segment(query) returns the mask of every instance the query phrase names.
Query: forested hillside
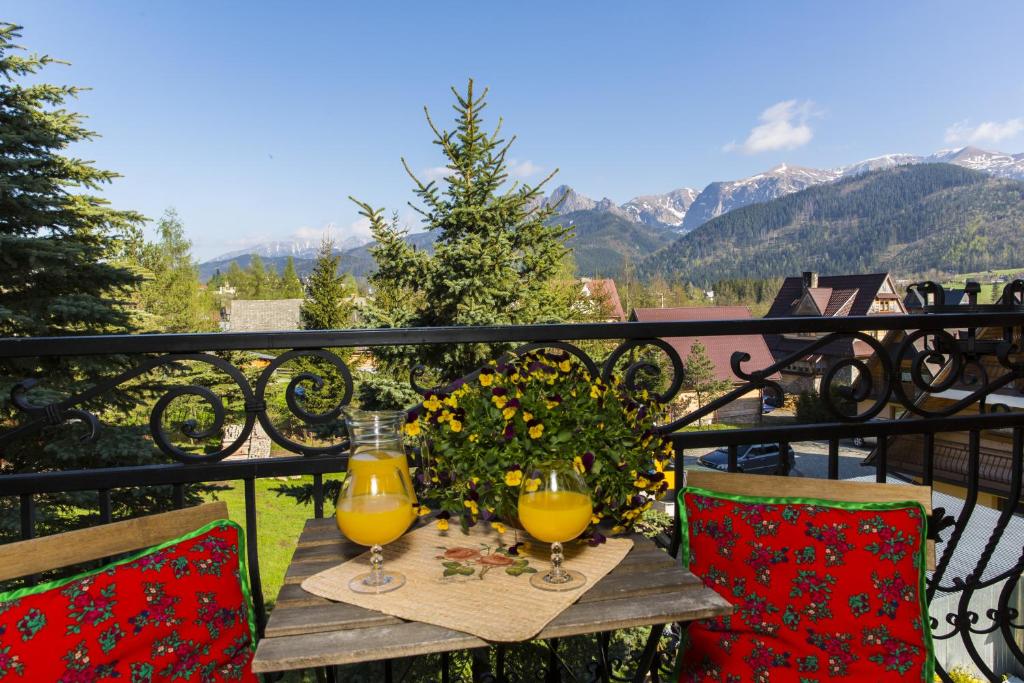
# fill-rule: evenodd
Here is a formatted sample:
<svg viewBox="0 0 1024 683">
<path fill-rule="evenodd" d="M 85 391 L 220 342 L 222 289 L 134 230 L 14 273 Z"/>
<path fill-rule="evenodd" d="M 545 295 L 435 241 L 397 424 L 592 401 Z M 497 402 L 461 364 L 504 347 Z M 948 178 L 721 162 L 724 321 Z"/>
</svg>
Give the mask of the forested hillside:
<svg viewBox="0 0 1024 683">
<path fill-rule="evenodd" d="M 975 271 L 1017 265 L 1024 250 L 1024 182 L 997 178 L 948 164 L 923 164 L 881 170 L 814 187 L 764 203 L 740 208 L 714 219 L 641 262 L 640 275 L 705 283 L 727 277 L 776 277 L 813 269 L 827 274 L 877 271 L 918 272 L 933 268 L 956 272 Z"/>
</svg>

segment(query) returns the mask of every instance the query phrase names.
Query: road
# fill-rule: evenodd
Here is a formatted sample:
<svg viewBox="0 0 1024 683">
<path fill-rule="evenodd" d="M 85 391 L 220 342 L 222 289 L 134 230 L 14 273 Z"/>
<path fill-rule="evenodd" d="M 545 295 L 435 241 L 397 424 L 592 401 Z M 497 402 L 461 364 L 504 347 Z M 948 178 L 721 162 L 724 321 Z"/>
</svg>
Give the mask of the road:
<svg viewBox="0 0 1024 683">
<path fill-rule="evenodd" d="M 828 441 L 822 441 L 791 443 L 795 453 L 796 470 L 793 474 L 798 473 L 802 476 L 810 478 L 828 478 Z M 874 475 L 875 471 L 874 467 L 860 465 L 870 452 L 871 447 L 858 448 L 845 440 L 840 442 L 839 455 L 839 479 L 846 479 Z M 687 449 L 684 453 L 684 468 L 702 468 L 697 462 L 698 457 L 715 449 Z"/>
</svg>

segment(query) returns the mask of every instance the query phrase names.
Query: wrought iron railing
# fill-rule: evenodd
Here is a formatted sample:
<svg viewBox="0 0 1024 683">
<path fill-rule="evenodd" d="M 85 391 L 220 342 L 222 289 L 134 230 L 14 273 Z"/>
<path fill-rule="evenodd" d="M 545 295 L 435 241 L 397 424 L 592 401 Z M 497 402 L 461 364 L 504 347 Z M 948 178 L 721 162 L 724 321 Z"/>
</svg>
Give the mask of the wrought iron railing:
<svg viewBox="0 0 1024 683">
<path fill-rule="evenodd" d="M 888 451 L 894 440 L 913 434 L 922 442 L 914 484 L 935 485 L 936 436 L 966 433 L 966 463 L 962 480 L 945 482 L 960 489 L 959 509 L 948 519 L 939 509 L 929 528 L 940 541 L 939 561 L 928 582 L 928 599 L 953 599 L 956 608 L 932 620 L 936 642 L 954 642 L 975 667 L 988 676 L 1024 667 L 1018 590 L 1024 565 L 1020 528 L 1024 413 L 987 410 L 995 395 L 1017 395 L 1024 376 L 1021 342 L 1024 315 L 1011 292 L 1008 304 L 920 314 L 853 317 L 403 329 L 365 329 L 293 332 L 151 335 L 0 340 L 0 361 L 45 362 L 47 358 L 116 355 L 127 360 L 124 370 L 79 393 L 43 405 L 32 402 L 33 383 L 46 384 L 45 374 L 17 383 L 10 399 L 18 415 L 0 428 L 0 454 L 19 441 L 71 420 L 84 423 L 88 439 L 103 428 L 91 407 L 105 395 L 162 368 L 191 363 L 218 371 L 240 399 L 242 428 L 235 438 L 201 454 L 179 444 L 215 436 L 225 425 L 225 398 L 209 386 L 185 383 L 163 389 L 150 411 L 149 432 L 154 443 L 168 457 L 165 464 L 69 471 L 14 472 L 0 474 L 0 496 L 19 500 L 21 537 L 30 538 L 36 533 L 35 500 L 48 494 L 73 491 L 97 491 L 100 521 L 111 520 L 111 490 L 129 487 L 172 486 L 176 505 L 184 505 L 186 485 L 204 482 L 243 481 L 247 535 L 256 537 L 256 479 L 312 474 L 314 515 L 324 515 L 324 476 L 346 469 L 348 444 L 343 434 L 300 443 L 277 425 L 267 392 L 283 392 L 289 418 L 316 425 L 336 416 L 353 397 L 353 376 L 340 350 L 393 346 L 473 344 L 524 345 L 510 353 L 541 347 L 573 355 L 597 376 L 621 371 L 628 386 L 648 386 L 659 371 L 661 398 L 673 401 L 685 385 L 684 361 L 664 339 L 758 334 L 804 336 L 804 346 L 764 368 L 749 368 L 749 356 L 737 352 L 732 359 L 733 387 L 724 395 L 661 426 L 677 448 L 676 470 L 683 470 L 686 449 L 725 448 L 729 471 L 737 471 L 739 448 L 750 444 L 777 443 L 784 454 L 789 444 L 813 440 L 827 444 L 827 478 L 839 478 L 841 439 L 877 437 L 872 473 L 879 483 L 894 478 Z M 871 353 L 839 360 L 822 369 L 820 381 L 830 420 L 812 424 L 755 424 L 729 430 L 700 429 L 705 420 L 751 392 L 766 393 L 778 404 L 788 391 L 778 373 L 838 342 L 860 341 Z M 287 385 L 274 379 L 283 366 L 303 359 L 334 369 L 337 404 L 317 414 L 303 409 L 302 393 L 318 389 L 321 379 L 307 369 L 292 373 Z M 982 473 L 982 437 L 992 433 L 1007 435 L 1005 485 L 994 487 Z M 168 413 L 175 400 L 188 396 L 205 403 L 213 422 L 202 427 L 188 420 L 168 424 Z M 258 424 L 285 456 L 231 460 Z M 248 543 L 249 568 L 261 624 L 264 614 L 257 543 Z M 988 511 L 983 543 L 971 521 L 981 515 L 980 495 L 998 495 L 1000 510 Z M 244 372 L 226 356 L 233 351 L 260 352 L 265 367 Z M 960 398 L 934 408 L 925 398 L 961 386 Z M 983 640 L 997 641 L 1003 658 L 997 662 L 977 645 Z M 897 408 L 903 419 L 878 420 L 887 406 Z M 984 590 L 993 598 L 982 608 L 974 601 Z M 409 381 L 415 388 L 423 372 L 413 367 Z M 940 661 L 939 677 L 950 680 Z"/>
</svg>

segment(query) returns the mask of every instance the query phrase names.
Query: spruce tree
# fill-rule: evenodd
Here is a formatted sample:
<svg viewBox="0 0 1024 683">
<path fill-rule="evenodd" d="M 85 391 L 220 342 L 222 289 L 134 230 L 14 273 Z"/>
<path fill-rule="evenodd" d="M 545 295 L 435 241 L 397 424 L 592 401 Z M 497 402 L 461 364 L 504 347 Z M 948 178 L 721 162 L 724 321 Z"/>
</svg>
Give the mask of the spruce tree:
<svg viewBox="0 0 1024 683">
<path fill-rule="evenodd" d="M 82 116 L 64 107 L 79 94 L 79 87 L 41 83 L 38 73 L 57 62 L 48 56 L 26 55 L 17 43 L 21 27 L 0 23 L 0 336 L 11 337 L 124 333 L 134 331 L 132 315 L 126 304 L 137 292 L 138 278 L 125 261 L 140 248 L 142 216 L 136 212 L 115 209 L 93 191 L 119 177 L 67 153 L 69 148 L 92 139 L 95 134 L 84 127 Z M 146 423 L 127 420 L 137 404 L 130 388 L 82 406 L 97 413 L 102 423 L 97 440 L 81 442 L 82 425 L 62 423 L 3 447 L 4 471 L 30 471 L 148 464 L 166 460 L 146 438 Z M 26 417 L 9 400 L 12 384 L 31 377 L 40 383 L 27 394 L 32 403 L 46 404 L 78 392 L 126 368 L 130 362 L 121 357 L 103 356 L 0 361 L 0 422 L 10 427 Z M 80 493 L 40 497 L 39 531 L 46 532 L 96 520 L 96 494 Z M 115 515 L 140 514 L 170 503 L 170 491 L 117 489 L 112 492 Z M 0 537 L 17 530 L 17 500 L 0 499 Z"/>
<path fill-rule="evenodd" d="M 295 268 L 294 257 L 288 256 L 285 267 L 282 273 L 279 293 L 281 298 L 303 298 L 304 294 L 303 287 Z"/>
<path fill-rule="evenodd" d="M 698 409 L 702 408 L 711 401 L 728 391 L 731 386 L 729 381 L 716 378 L 714 365 L 707 353 L 707 348 L 697 339 L 692 345 L 689 353 L 684 362 L 684 375 L 683 390 L 693 393 L 697 402 Z"/>
<path fill-rule="evenodd" d="M 272 293 L 268 274 L 262 259 L 258 254 L 252 254 L 247 273 L 248 287 L 245 298 L 252 299 L 270 299 Z"/>
<path fill-rule="evenodd" d="M 484 130 L 482 112 L 486 106 L 487 89 L 478 94 L 471 79 L 464 94 L 454 90 L 455 130 L 439 130 L 426 109 L 426 119 L 445 158 L 447 172 L 441 184 L 419 179 L 403 158 L 402 163 L 413 182 L 423 226 L 436 234 L 433 255 L 417 250 L 406 241 L 395 220 L 388 221 L 381 210 L 354 199 L 371 225 L 376 244 L 370 249 L 378 268 L 369 281 L 375 297 L 367 316 L 370 322 L 408 326 L 509 325 L 564 319 L 567 315 L 550 283 L 558 274 L 569 230 L 547 224 L 556 208 L 541 206 L 541 190 L 554 172 L 535 186 L 508 181 L 507 154 L 516 137 L 505 140 L 500 137 L 501 119 L 492 132 Z M 405 366 L 422 363 L 436 371 L 438 379 L 454 379 L 507 349 L 509 345 L 449 345 L 441 347 L 425 346 L 400 349 Z M 374 352 L 380 361 L 394 365 L 398 362 L 393 350 Z"/>
<path fill-rule="evenodd" d="M 249 281 L 247 273 L 242 269 L 236 261 L 232 261 L 225 276 L 226 283 L 235 290 L 235 298 L 244 299 L 249 297 L 245 296 L 249 289 Z"/>
<path fill-rule="evenodd" d="M 354 291 L 349 287 L 344 277 L 338 274 L 340 256 L 334 253 L 334 241 L 326 237 L 321 243 L 314 268 L 308 279 L 307 292 L 300 310 L 302 329 L 330 330 L 351 327 Z"/>
</svg>

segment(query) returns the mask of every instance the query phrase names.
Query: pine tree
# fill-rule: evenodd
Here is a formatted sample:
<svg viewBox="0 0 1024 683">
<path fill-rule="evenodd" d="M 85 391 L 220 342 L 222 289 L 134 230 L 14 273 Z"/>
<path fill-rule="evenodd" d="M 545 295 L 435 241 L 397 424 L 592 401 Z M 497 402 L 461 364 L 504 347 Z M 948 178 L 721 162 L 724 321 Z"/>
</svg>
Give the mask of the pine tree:
<svg viewBox="0 0 1024 683">
<path fill-rule="evenodd" d="M 440 131 L 426 110 L 426 119 L 445 158 L 447 173 L 442 184 L 421 181 L 402 160 L 421 205 L 416 207 L 425 228 L 437 234 L 433 254 L 426 254 L 407 243 L 395 220 L 387 221 L 381 210 L 354 199 L 369 220 L 376 243 L 371 249 L 378 268 L 369 280 L 375 298 L 367 317 L 372 322 L 419 326 L 517 324 L 564 319 L 569 312 L 558 307 L 558 297 L 548 284 L 557 275 L 569 230 L 546 224 L 556 209 L 540 206 L 541 189 L 554 173 L 536 185 L 509 183 L 506 158 L 515 136 L 506 141 L 500 137 L 501 120 L 491 133 L 484 130 L 481 114 L 486 105 L 487 90 L 477 95 L 471 79 L 464 95 L 453 89 L 456 115 L 454 131 Z M 455 379 L 506 349 L 508 345 L 450 345 L 443 347 L 426 346 L 401 349 L 405 366 L 422 363 L 436 371 L 439 379 Z M 374 355 L 383 363 L 399 364 L 393 349 Z"/>
<path fill-rule="evenodd" d="M 229 266 L 225 279 L 228 285 L 235 289 L 235 298 L 239 298 L 243 299 L 247 298 L 245 294 L 249 289 L 249 279 L 247 274 L 239 265 L 236 261 L 232 261 Z"/>
<path fill-rule="evenodd" d="M 193 332 L 210 331 L 215 328 L 211 314 L 213 306 L 212 299 L 200 285 L 198 267 L 191 255 L 191 242 L 184 236 L 184 228 L 176 212 L 169 208 L 158 222 L 157 229 L 161 239 L 155 244 L 146 246 L 141 257 L 141 264 L 149 275 L 142 287 L 141 299 L 144 309 L 157 318 L 160 331 L 169 332 Z"/>
<path fill-rule="evenodd" d="M 281 282 L 279 294 L 281 298 L 303 298 L 304 292 L 302 284 L 296 272 L 294 260 L 293 256 L 288 256 L 285 267 L 281 276 Z"/>
<path fill-rule="evenodd" d="M 730 389 L 731 383 L 727 380 L 716 378 L 714 365 L 707 353 L 706 347 L 697 339 L 692 345 L 689 353 L 684 363 L 684 374 L 683 391 L 693 392 L 699 410 L 710 402 Z"/>
<path fill-rule="evenodd" d="M 253 254 L 247 271 L 248 287 L 244 298 L 253 299 L 266 299 L 271 298 L 271 292 L 270 281 L 262 259 L 258 254 Z"/>
<path fill-rule="evenodd" d="M 119 177 L 68 154 L 67 150 L 95 137 L 83 125 L 82 116 L 64 107 L 79 94 L 80 88 L 39 82 L 38 73 L 56 61 L 47 56 L 26 55 L 15 42 L 20 36 L 20 26 L 4 23 L 0 25 L 0 307 L 0 336 L 17 337 L 122 333 L 134 331 L 132 315 L 125 304 L 136 294 L 138 278 L 125 261 L 140 248 L 142 216 L 134 211 L 118 210 L 91 192 Z M 145 427 L 123 420 L 136 406 L 130 391 L 114 392 L 109 403 L 86 406 L 98 413 L 103 423 L 97 441 L 80 443 L 81 425 L 58 425 L 4 447 L 3 459 L 9 472 L 148 464 L 166 460 L 145 437 Z M 41 383 L 29 392 L 29 400 L 42 405 L 80 391 L 126 367 L 126 358 L 104 356 L 84 358 L 68 357 L 0 362 L 0 423 L 13 424 L 24 417 L 9 401 L 11 385 L 24 378 L 36 378 Z M 91 520 L 86 510 L 96 510 L 96 494 L 56 494 L 39 501 L 40 531 L 51 531 Z M 170 503 L 170 491 L 117 489 L 112 493 L 116 515 L 137 514 Z M 17 513 L 8 497 L 0 500 L 0 536 L 16 532 Z"/>
<path fill-rule="evenodd" d="M 326 237 L 321 243 L 313 270 L 309 277 L 306 295 L 300 310 L 302 329 L 317 329 L 321 330 L 347 328 L 352 326 L 353 297 L 354 291 L 339 273 L 340 256 L 334 253 L 334 241 Z"/>
</svg>

